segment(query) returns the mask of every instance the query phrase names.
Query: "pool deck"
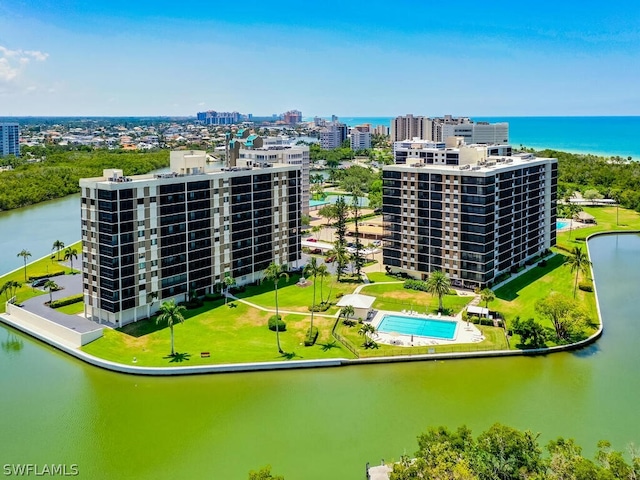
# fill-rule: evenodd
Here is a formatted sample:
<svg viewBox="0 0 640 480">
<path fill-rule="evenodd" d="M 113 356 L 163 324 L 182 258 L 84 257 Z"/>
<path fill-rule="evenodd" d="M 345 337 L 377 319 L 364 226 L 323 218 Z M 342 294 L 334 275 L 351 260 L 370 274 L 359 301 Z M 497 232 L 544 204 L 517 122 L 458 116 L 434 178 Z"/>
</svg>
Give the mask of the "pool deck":
<svg viewBox="0 0 640 480">
<path fill-rule="evenodd" d="M 452 345 L 459 344 L 478 343 L 485 339 L 481 331 L 473 324 L 463 321 L 460 315 L 455 317 L 445 316 L 439 316 L 421 314 L 415 311 L 405 311 L 401 312 L 385 311 L 378 311 L 370 322 L 377 330 L 382 320 L 385 315 L 404 316 L 408 318 L 452 321 L 457 323 L 453 340 L 448 340 L 439 338 L 405 334 L 397 332 L 376 332 L 373 338 L 377 342 L 384 344 L 409 347 L 416 346 Z"/>
</svg>

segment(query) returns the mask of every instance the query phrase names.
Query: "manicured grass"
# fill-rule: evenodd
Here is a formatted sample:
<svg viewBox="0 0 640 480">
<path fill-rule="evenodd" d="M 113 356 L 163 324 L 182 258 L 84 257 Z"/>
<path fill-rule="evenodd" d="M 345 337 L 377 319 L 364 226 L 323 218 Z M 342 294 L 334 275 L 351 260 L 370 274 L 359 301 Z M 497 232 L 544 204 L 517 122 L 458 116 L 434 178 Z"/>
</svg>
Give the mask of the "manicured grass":
<svg viewBox="0 0 640 480">
<path fill-rule="evenodd" d="M 366 274 L 369 281 L 373 283 L 378 282 L 403 282 L 403 281 L 394 276 L 381 272 L 370 272 L 372 273 L 367 272 Z"/>
<path fill-rule="evenodd" d="M 398 311 L 405 310 L 413 310 L 422 313 L 437 313 L 438 309 L 438 298 L 428 293 L 404 288 L 402 283 L 396 283 L 392 284 L 373 284 L 367 285 L 361 290 L 361 294 L 374 296 L 377 298 L 372 308 L 380 310 Z M 443 298 L 443 307 L 450 310 L 455 314 L 459 312 L 470 302 L 473 297 L 469 296 L 445 295 Z"/>
<path fill-rule="evenodd" d="M 313 278 L 306 279 L 311 283 L 303 287 L 297 285 L 300 275 L 291 275 L 288 282 L 282 277 L 278 285 L 278 309 L 307 313 L 313 302 Z M 275 309 L 275 299 L 273 282 L 264 282 L 256 286 L 247 288 L 245 292 L 240 292 L 235 296 L 270 309 Z M 325 279 L 322 286 L 322 297 L 334 304 L 337 302 L 336 295 L 351 293 L 357 284 L 337 282 L 334 275 Z M 321 303 L 321 282 L 317 277 L 316 296 L 316 304 Z M 338 307 L 333 306 L 323 313 L 334 314 L 338 312 Z"/>
<path fill-rule="evenodd" d="M 504 350 L 508 349 L 503 328 L 476 325 L 482 332 L 485 337 L 485 341 L 474 343 L 443 345 L 437 345 L 409 347 L 400 347 L 391 345 L 379 344 L 377 348 L 372 348 L 366 349 L 362 346 L 364 341 L 363 336 L 357 333 L 362 325 L 358 324 L 352 327 L 348 327 L 339 322 L 336 330 L 358 353 L 359 357 L 400 356 L 440 353 L 467 352 L 494 350 Z"/>
<path fill-rule="evenodd" d="M 52 275 L 61 272 L 68 274 L 72 273 L 71 269 L 56 261 L 57 256 L 55 252 L 51 254 L 27 264 L 27 279 L 31 276 Z M 11 273 L 7 274 L 0 277 L 0 287 L 8 281 L 18 281 L 22 286 L 16 291 L 16 302 L 20 303 L 30 298 L 48 293 L 44 291 L 32 288 L 30 280 L 25 283 L 25 278 L 24 267 Z M 5 312 L 6 307 L 5 303 L 8 299 L 5 293 L 0 302 L 0 312 Z M 75 248 L 80 252 L 81 250 L 81 242 L 70 245 Z M 74 258 L 74 264 L 80 265 L 81 261 L 79 253 L 77 262 Z M 52 277 L 53 282 L 57 277 Z"/>
<path fill-rule="evenodd" d="M 82 302 L 77 302 L 55 309 L 56 311 L 70 315 L 77 315 L 84 312 L 84 303 Z"/>
<path fill-rule="evenodd" d="M 552 324 L 535 312 L 535 303 L 553 292 L 572 298 L 575 276 L 568 267 L 563 265 L 572 249 L 577 246 L 586 250 L 585 241 L 576 239 L 585 238 L 594 233 L 604 231 L 640 230 L 640 213 L 620 208 L 618 213 L 620 225 L 616 225 L 616 207 L 588 207 L 584 210 L 596 218 L 597 224 L 593 226 L 560 233 L 557 238 L 557 248 L 553 249 L 555 254 L 547 263 L 547 267 L 536 267 L 495 291 L 496 300 L 489 305 L 490 309 L 499 311 L 505 318 L 508 326 L 517 315 L 524 320 L 532 318 L 550 329 Z M 599 324 L 594 293 L 582 291 L 578 289 L 576 293 L 576 299 L 585 310 L 592 324 Z M 592 282 L 589 275 L 580 274 L 580 281 Z M 586 328 L 585 334 L 590 335 L 595 331 L 595 325 Z M 512 349 L 519 340 L 515 338 L 511 343 Z"/>
<path fill-rule="evenodd" d="M 227 363 L 278 361 L 294 359 L 353 358 L 353 354 L 331 337 L 331 330 L 335 319 L 316 316 L 313 322 L 320 332 L 317 342 L 313 347 L 306 347 L 302 344 L 309 325 L 310 315 L 282 315 L 288 329 L 280 334 L 281 347 L 289 355 L 283 356 L 278 353 L 276 345 L 276 333 L 267 328 L 267 320 L 273 313 L 265 312 L 236 301 L 226 306 L 219 300 L 196 310 L 186 312 L 186 322 L 174 326 L 175 350 L 181 354 L 175 358 L 170 358 L 170 330 L 165 326 L 157 326 L 154 320 L 147 320 L 125 326 L 122 330 L 105 330 L 105 336 L 83 347 L 84 351 L 93 355 L 120 363 L 131 364 L 135 356 L 139 366 L 180 366 Z M 201 358 L 201 352 L 210 352 L 210 358 Z"/>
</svg>

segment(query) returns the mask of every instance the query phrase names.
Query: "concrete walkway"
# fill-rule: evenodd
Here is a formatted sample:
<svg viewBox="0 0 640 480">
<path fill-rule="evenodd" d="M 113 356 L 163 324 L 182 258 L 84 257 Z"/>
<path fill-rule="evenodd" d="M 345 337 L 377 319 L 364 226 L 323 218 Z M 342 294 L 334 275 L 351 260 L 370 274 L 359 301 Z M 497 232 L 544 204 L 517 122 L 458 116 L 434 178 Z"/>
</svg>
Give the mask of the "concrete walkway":
<svg viewBox="0 0 640 480">
<path fill-rule="evenodd" d="M 231 299 L 260 310 L 263 311 L 274 313 L 276 312 L 275 308 L 267 308 L 239 298 L 231 294 L 227 294 L 227 298 Z M 278 314 L 292 314 L 305 316 L 309 316 L 312 312 L 301 312 L 278 309 Z M 331 315 L 314 312 L 314 316 L 318 316 L 328 318 L 338 318 L 339 313 Z"/>
</svg>

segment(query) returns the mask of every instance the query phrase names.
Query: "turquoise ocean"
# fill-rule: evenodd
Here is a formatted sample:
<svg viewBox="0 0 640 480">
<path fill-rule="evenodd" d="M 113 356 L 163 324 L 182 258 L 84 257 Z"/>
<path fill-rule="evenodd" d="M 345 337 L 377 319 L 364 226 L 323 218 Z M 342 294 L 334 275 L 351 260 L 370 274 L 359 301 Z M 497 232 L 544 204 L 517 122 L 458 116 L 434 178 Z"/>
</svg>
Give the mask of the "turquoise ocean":
<svg viewBox="0 0 640 480">
<path fill-rule="evenodd" d="M 521 145 L 530 148 L 540 149 L 547 148 L 577 153 L 589 153 L 607 156 L 619 156 L 626 158 L 630 156 L 635 160 L 640 160 L 640 116 L 628 116 L 622 117 L 605 116 L 601 117 L 470 117 L 473 121 L 508 122 L 509 126 L 510 143 L 517 147 Z M 395 117 L 358 117 L 338 116 L 339 120 L 350 126 L 369 123 L 374 126 L 381 125 L 389 126 L 391 121 Z"/>
</svg>

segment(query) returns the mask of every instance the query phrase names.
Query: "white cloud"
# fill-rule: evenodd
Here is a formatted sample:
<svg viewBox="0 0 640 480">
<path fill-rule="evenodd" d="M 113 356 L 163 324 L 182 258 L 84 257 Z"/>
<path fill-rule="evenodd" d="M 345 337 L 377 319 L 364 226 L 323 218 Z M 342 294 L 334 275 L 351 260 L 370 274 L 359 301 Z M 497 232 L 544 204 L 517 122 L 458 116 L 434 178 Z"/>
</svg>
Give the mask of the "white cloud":
<svg viewBox="0 0 640 480">
<path fill-rule="evenodd" d="M 50 54 L 39 51 L 29 50 L 12 50 L 0 45 L 0 82 L 8 83 L 16 81 L 31 62 L 31 60 L 40 61 L 45 61 Z"/>
</svg>

